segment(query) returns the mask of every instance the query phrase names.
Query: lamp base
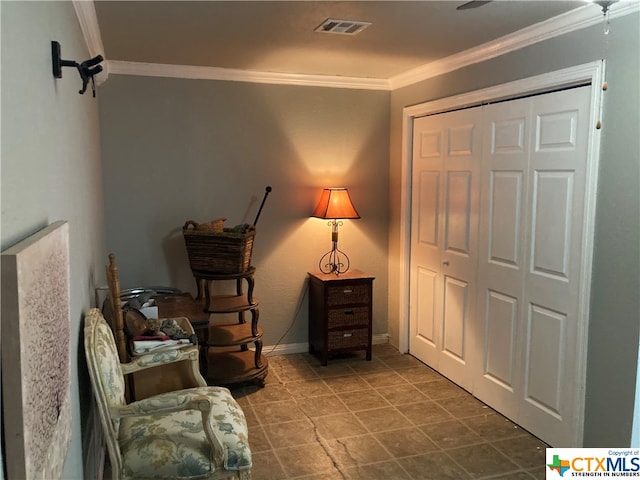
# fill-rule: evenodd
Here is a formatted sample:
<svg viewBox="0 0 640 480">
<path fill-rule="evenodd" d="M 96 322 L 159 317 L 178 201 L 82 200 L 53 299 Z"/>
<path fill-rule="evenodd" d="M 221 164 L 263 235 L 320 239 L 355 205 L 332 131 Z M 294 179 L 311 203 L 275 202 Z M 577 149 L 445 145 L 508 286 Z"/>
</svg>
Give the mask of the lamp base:
<svg viewBox="0 0 640 480">
<path fill-rule="evenodd" d="M 337 275 L 347 272 L 350 266 L 350 260 L 346 254 L 337 248 L 337 242 L 334 242 L 332 250 L 324 254 L 319 261 L 319 268 L 322 273 L 333 273 Z"/>
<path fill-rule="evenodd" d="M 345 253 L 338 249 L 338 228 L 342 225 L 342 221 L 334 219 L 327 224 L 332 227 L 332 249 L 321 257 L 319 264 L 319 268 L 321 272 L 326 274 L 333 273 L 337 275 L 347 272 L 349 270 L 350 262 L 348 257 Z"/>
</svg>

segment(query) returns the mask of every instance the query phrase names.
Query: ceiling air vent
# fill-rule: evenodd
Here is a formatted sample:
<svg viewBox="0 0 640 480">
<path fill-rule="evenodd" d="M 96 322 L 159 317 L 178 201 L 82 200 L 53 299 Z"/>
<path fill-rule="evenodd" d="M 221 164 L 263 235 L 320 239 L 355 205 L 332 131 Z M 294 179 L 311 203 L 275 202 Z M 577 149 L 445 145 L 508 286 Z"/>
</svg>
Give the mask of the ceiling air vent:
<svg viewBox="0 0 640 480">
<path fill-rule="evenodd" d="M 346 20 L 334 19 L 327 19 L 315 29 L 316 32 L 349 35 L 354 35 L 360 32 L 370 25 L 370 22 Z"/>
</svg>

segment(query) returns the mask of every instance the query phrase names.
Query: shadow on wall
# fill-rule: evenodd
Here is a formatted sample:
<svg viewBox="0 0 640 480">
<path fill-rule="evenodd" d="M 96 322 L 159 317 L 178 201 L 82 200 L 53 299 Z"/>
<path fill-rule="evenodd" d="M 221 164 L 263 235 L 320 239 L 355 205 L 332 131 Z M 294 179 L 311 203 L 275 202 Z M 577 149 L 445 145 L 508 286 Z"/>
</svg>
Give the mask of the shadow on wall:
<svg viewBox="0 0 640 480">
<path fill-rule="evenodd" d="M 330 232 L 324 222 L 309 217 L 318 200 L 322 187 L 347 186 L 362 218 L 353 232 L 341 238 L 345 247 L 361 250 L 358 269 L 381 272 L 380 261 L 386 261 L 388 214 L 388 93 L 317 88 L 184 80 L 115 78 L 105 86 L 104 137 L 105 186 L 109 228 L 113 233 L 109 247 L 123 260 L 123 285 L 158 284 L 195 292 L 196 286 L 190 268 L 181 228 L 189 218 L 199 223 L 226 216 L 226 226 L 253 222 L 266 185 L 274 187 L 260 216 L 252 258 L 264 313 L 286 321 L 297 300 L 295 293 L 308 272 L 316 269 L 319 257 L 330 247 Z"/>
<path fill-rule="evenodd" d="M 192 288 L 196 289 L 195 281 L 189 268 L 185 269 L 185 265 L 189 266 L 189 262 L 182 231 L 182 227 L 176 227 L 168 232 L 166 236 L 162 239 L 162 248 L 169 276 L 169 281 L 170 285 L 184 285 L 193 284 Z"/>
</svg>

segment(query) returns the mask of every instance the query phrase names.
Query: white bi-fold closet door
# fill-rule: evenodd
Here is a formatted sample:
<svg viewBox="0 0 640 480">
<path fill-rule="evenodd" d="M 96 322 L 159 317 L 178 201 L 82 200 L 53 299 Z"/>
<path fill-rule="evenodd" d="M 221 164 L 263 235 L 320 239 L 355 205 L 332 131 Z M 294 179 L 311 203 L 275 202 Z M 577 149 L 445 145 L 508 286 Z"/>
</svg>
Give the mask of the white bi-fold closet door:
<svg viewBox="0 0 640 480">
<path fill-rule="evenodd" d="M 469 342 L 474 336 L 468 332 L 473 326 L 471 321 L 475 304 L 477 268 L 477 233 L 482 150 L 481 107 L 415 119 L 413 143 L 410 299 L 411 310 L 410 327 L 410 352 L 415 356 L 468 390 L 472 387 L 472 370 L 469 363 Z"/>
<path fill-rule="evenodd" d="M 412 221 L 410 283 L 410 352 L 534 434 L 554 446 L 573 446 L 578 428 L 577 407 L 584 393 L 582 384 L 576 380 L 580 351 L 576 344 L 579 323 L 587 320 L 580 317 L 584 220 L 589 129 L 590 87 L 582 87 L 419 118 L 414 121 L 412 167 Z"/>
</svg>

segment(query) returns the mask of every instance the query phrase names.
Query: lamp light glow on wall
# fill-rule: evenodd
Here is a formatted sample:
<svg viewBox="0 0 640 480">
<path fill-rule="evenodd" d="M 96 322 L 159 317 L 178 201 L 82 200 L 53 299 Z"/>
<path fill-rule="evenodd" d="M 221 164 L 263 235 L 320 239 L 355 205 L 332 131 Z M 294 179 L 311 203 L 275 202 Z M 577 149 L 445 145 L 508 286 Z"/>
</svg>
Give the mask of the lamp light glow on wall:
<svg viewBox="0 0 640 480">
<path fill-rule="evenodd" d="M 324 273 L 334 273 L 337 275 L 348 271 L 350 264 L 349 258 L 345 253 L 338 249 L 338 227 L 343 225 L 342 219 L 357 219 L 361 218 L 352 203 L 348 192 L 346 188 L 324 188 L 319 202 L 311 216 L 323 219 L 329 219 L 328 225 L 332 227 L 332 249 L 321 257 L 319 264 L 320 271 Z"/>
</svg>

